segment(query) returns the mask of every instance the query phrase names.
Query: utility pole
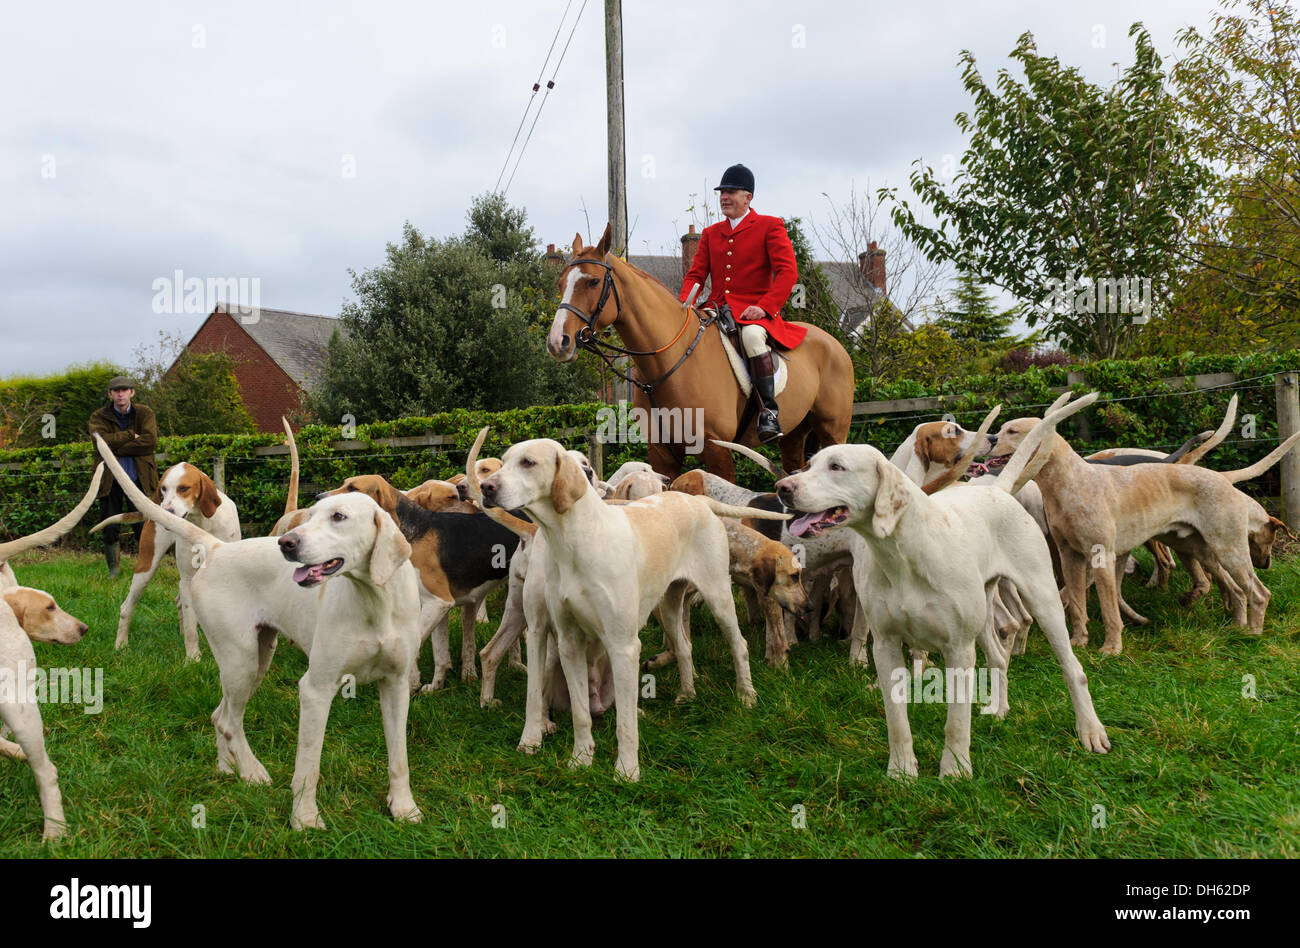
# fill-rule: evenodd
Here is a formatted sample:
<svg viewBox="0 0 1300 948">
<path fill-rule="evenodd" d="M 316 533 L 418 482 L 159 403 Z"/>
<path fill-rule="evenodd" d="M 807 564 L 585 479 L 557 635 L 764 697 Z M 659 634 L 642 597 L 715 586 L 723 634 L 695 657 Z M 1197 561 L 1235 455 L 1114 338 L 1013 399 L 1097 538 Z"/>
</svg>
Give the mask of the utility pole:
<svg viewBox="0 0 1300 948">
<path fill-rule="evenodd" d="M 607 87 L 608 183 L 608 219 L 612 227 L 612 251 L 625 257 L 627 253 L 628 231 L 626 193 L 626 166 L 624 133 L 623 58 L 621 0 L 605 0 L 605 20 Z"/>
</svg>

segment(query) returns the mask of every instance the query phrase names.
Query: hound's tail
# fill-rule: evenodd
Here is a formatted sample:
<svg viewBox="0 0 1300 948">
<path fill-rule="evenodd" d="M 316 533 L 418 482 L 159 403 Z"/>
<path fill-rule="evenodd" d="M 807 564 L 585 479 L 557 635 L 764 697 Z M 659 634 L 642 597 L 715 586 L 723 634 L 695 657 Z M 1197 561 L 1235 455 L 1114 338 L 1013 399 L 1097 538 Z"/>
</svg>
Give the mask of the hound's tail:
<svg viewBox="0 0 1300 948">
<path fill-rule="evenodd" d="M 38 532 L 0 545 L 0 564 L 25 551 L 54 542 L 69 532 L 79 523 L 95 500 L 103 473 L 103 464 L 96 466 L 89 488 L 82 499 L 72 511 L 50 526 Z"/>
<path fill-rule="evenodd" d="M 1097 401 L 1098 392 L 1090 392 L 1070 404 L 1071 392 L 1065 392 L 1054 402 L 1039 424 L 1035 425 L 1014 452 L 1006 465 L 997 477 L 996 486 L 1014 495 L 1045 466 L 1051 455 L 1050 438 L 1055 435 L 1057 423 Z"/>
<path fill-rule="evenodd" d="M 286 419 L 282 415 L 282 422 L 287 438 L 291 461 L 291 469 L 284 515 L 298 510 L 299 475 L 300 471 L 299 457 L 296 446 L 296 442 L 291 428 Z"/>
<path fill-rule="evenodd" d="M 1235 393 L 1230 400 L 1223 422 L 1210 438 L 1198 447 L 1191 451 L 1181 458 L 1175 458 L 1173 463 L 1190 464 L 1195 465 L 1198 461 L 1222 442 L 1232 428 L 1235 420 L 1238 401 L 1238 397 Z"/>
<path fill-rule="evenodd" d="M 117 459 L 100 436 L 96 433 L 93 438 L 97 448 L 109 470 L 138 511 L 159 526 L 184 539 L 192 545 L 202 547 L 207 554 L 224 544 L 220 540 L 189 521 L 166 511 L 147 497 L 123 471 Z"/>
<path fill-rule="evenodd" d="M 725 517 L 741 519 L 748 518 L 759 520 L 776 520 L 785 521 L 791 519 L 791 513 L 763 510 L 756 508 L 726 504 L 705 495 L 697 495 L 699 499 L 707 504 L 714 514 L 720 517 Z"/>
<path fill-rule="evenodd" d="M 467 457 L 464 481 L 470 499 L 489 517 L 523 539 L 533 538 L 538 529 L 537 524 L 522 519 L 500 507 L 489 507 L 484 505 L 476 470 L 476 461 L 490 428 L 485 426 L 480 431 Z"/>
<path fill-rule="evenodd" d="M 107 526 L 115 524 L 133 524 L 142 522 L 145 518 L 139 512 L 131 511 L 132 512 L 121 513 L 107 518 L 90 528 L 89 533 L 93 534 L 100 531 Z"/>
<path fill-rule="evenodd" d="M 1233 484 L 1259 476 L 1270 468 L 1289 452 L 1300 440 L 1300 432 L 1297 432 L 1262 459 L 1250 467 L 1230 472 L 1220 472 Z"/>
</svg>

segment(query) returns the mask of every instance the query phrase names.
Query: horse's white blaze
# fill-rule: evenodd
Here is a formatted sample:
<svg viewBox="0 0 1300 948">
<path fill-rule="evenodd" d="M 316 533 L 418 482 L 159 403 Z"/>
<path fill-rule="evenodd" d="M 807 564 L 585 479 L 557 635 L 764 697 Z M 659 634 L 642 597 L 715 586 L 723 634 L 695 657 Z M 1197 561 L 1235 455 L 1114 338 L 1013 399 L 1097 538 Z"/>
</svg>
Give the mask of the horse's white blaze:
<svg viewBox="0 0 1300 948">
<path fill-rule="evenodd" d="M 557 308 L 547 342 L 548 347 L 553 354 L 563 353 L 565 348 L 563 344 L 563 328 L 569 311 Z M 563 303 L 571 303 L 572 298 L 577 282 L 583 275 L 579 267 L 575 267 L 570 270 L 567 278 L 562 299 Z"/>
</svg>

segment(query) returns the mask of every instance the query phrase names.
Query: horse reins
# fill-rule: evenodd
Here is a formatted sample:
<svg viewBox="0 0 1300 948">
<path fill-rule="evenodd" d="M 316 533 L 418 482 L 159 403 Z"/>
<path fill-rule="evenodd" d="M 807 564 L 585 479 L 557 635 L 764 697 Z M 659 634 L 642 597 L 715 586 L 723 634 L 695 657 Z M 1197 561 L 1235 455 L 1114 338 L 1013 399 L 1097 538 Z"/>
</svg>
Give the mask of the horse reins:
<svg viewBox="0 0 1300 948">
<path fill-rule="evenodd" d="M 646 351 L 631 350 L 599 339 L 597 321 L 612 292 L 616 308 L 615 323 L 621 313 L 621 301 L 614 278 L 612 265 L 602 261 L 587 259 L 578 259 L 565 266 L 561 271 L 584 264 L 600 266 L 606 270 L 601 292 L 596 306 L 591 315 L 569 302 L 561 302 L 557 308 L 575 313 L 585 324 L 575 335 L 576 344 L 598 356 L 613 373 L 643 391 L 654 407 L 654 390 L 670 377 L 689 357 L 709 326 L 717 320 L 716 314 L 701 316 L 695 306 L 688 309 L 682 326 L 672 340 L 658 349 Z M 659 378 L 652 382 L 644 382 L 620 371 L 605 350 L 632 357 L 657 355 L 669 349 L 681 339 L 693 313 L 699 322 L 698 334 L 675 364 Z"/>
</svg>

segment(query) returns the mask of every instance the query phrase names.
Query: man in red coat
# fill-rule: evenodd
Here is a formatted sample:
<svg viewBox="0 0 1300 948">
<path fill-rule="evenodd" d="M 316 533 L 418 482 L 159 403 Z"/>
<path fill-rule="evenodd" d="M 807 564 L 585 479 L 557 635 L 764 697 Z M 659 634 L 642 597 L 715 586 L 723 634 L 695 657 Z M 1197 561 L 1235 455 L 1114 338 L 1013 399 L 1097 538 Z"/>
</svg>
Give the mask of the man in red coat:
<svg viewBox="0 0 1300 948">
<path fill-rule="evenodd" d="M 741 325 L 741 343 L 750 364 L 751 378 L 763 405 L 758 417 L 758 434 L 761 442 L 771 442 L 781 437 L 773 380 L 775 364 L 768 337 L 784 348 L 795 348 L 803 339 L 807 330 L 783 321 L 780 312 L 797 280 L 795 255 L 782 219 L 758 214 L 750 209 L 754 186 L 753 173 L 742 164 L 729 166 L 717 188 L 724 220 L 705 228 L 678 298 L 685 301 L 697 283 L 702 286 L 706 278 L 711 278 L 711 292 L 704 306 L 730 306 L 735 322 Z"/>
</svg>

